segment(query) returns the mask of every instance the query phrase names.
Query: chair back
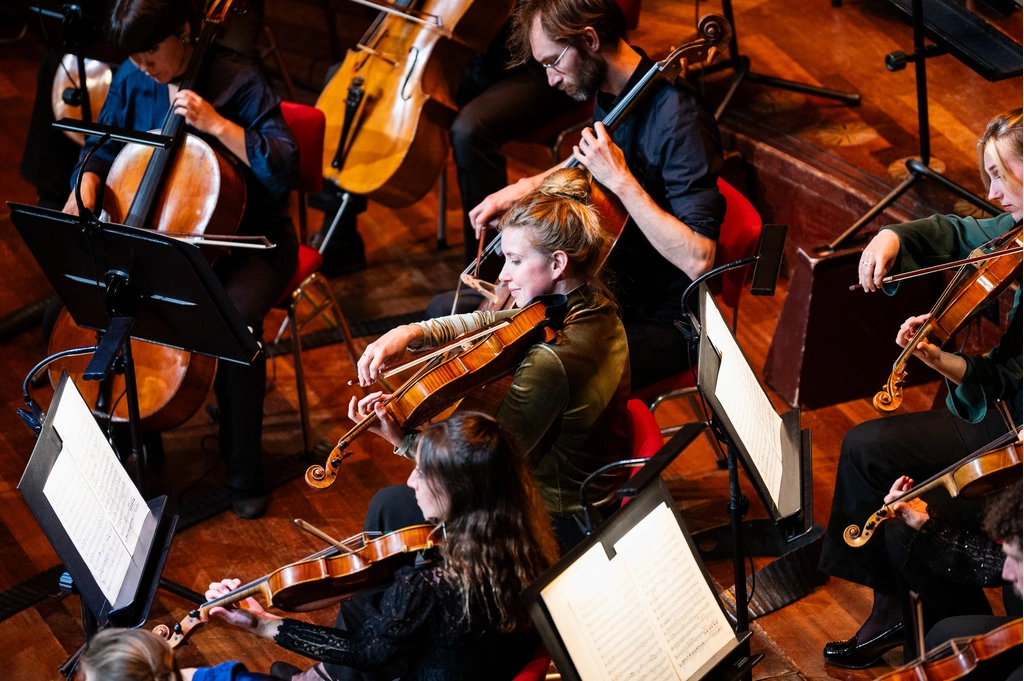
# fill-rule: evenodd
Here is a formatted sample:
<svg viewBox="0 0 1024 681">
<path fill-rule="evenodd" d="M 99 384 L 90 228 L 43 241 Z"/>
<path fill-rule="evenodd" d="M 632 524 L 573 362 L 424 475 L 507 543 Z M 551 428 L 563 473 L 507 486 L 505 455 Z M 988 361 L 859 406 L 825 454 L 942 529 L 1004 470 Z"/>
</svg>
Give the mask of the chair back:
<svg viewBox="0 0 1024 681">
<path fill-rule="evenodd" d="M 544 645 L 540 644 L 529 663 L 525 666 L 521 672 L 514 677 L 513 681 L 545 681 L 551 661 L 551 659 Z"/>
<path fill-rule="evenodd" d="M 725 218 L 721 226 L 715 265 L 717 266 L 755 255 L 762 231 L 762 220 L 756 209 L 744 195 L 719 177 L 717 186 L 725 198 L 727 205 Z M 752 265 L 725 272 L 722 276 L 722 300 L 729 307 L 735 309 L 738 305 L 741 292 Z"/>
<path fill-rule="evenodd" d="M 322 187 L 322 164 L 326 122 L 324 113 L 315 107 L 291 102 L 281 102 L 280 106 L 283 116 L 297 143 L 299 151 L 300 169 L 298 181 L 294 189 L 301 193 L 318 193 Z"/>
<path fill-rule="evenodd" d="M 631 458 L 650 458 L 663 446 L 664 440 L 659 426 L 655 418 L 645 403 L 638 399 L 629 399 L 627 403 L 631 429 Z M 639 470 L 639 466 L 633 469 L 633 473 Z"/>
</svg>

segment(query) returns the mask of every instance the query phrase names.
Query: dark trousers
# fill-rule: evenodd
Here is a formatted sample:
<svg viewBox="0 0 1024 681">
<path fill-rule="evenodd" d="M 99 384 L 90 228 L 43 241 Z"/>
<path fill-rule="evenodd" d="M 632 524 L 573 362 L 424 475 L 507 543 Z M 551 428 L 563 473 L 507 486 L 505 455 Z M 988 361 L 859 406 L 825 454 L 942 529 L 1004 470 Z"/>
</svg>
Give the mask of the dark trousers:
<svg viewBox="0 0 1024 681">
<path fill-rule="evenodd" d="M 969 424 L 943 408 L 873 420 L 852 428 L 843 440 L 831 512 L 822 549 L 820 569 L 828 574 L 867 586 L 884 594 L 896 594 L 898 589 L 891 571 L 884 538 L 878 535 L 860 547 L 850 547 L 844 542 L 843 533 L 849 524 L 862 527 L 867 519 L 884 504 L 883 499 L 897 478 L 904 474 L 919 483 L 951 464 L 963 458 L 1006 432 L 1006 426 L 996 410 L 992 409 L 980 424 Z M 936 504 L 942 514 L 953 522 L 971 522 L 961 517 L 964 504 L 954 502 L 942 491 L 924 497 L 927 502 Z"/>
<path fill-rule="evenodd" d="M 266 356 L 261 351 L 249 366 L 225 361 L 219 362 L 214 387 L 220 409 L 219 441 L 221 454 L 226 461 L 228 487 L 243 494 L 256 494 L 264 492 L 261 463 L 262 422 L 266 373 Z M 214 268 L 228 295 L 257 340 L 262 341 L 263 319 L 280 297 L 293 273 L 297 260 L 297 242 L 293 239 L 278 239 L 277 247 L 267 253 L 257 254 L 240 249 L 217 260 Z"/>
<path fill-rule="evenodd" d="M 631 390 L 643 388 L 664 379 L 689 370 L 697 360 L 697 347 L 691 348 L 682 334 L 674 325 L 674 320 L 679 318 L 678 310 L 671 314 L 668 310 L 652 314 L 642 310 L 622 320 L 629 348 L 631 383 Z"/>
<path fill-rule="evenodd" d="M 521 67 L 508 71 L 500 71 L 496 78 L 482 70 L 468 69 L 459 94 L 464 103 L 450 130 L 451 141 L 464 213 L 465 260 L 467 264 L 476 258 L 477 240 L 469 219 L 469 211 L 491 194 L 508 185 L 506 160 L 500 149 L 506 142 L 520 138 L 572 110 L 578 104 L 562 92 L 548 85 L 544 72 L 532 67 Z"/>
<path fill-rule="evenodd" d="M 917 649 L 916 636 L 910 624 L 913 620 L 912 607 L 908 594 L 912 590 L 918 594 L 921 602 L 923 625 L 925 632 L 944 618 L 966 615 L 991 615 L 991 608 L 982 587 L 970 586 L 948 579 L 926 565 L 907 560 L 909 547 L 917 532 L 901 521 L 895 520 L 883 524 L 884 542 L 889 555 L 893 579 L 902 605 L 906 636 L 904 655 L 907 662 L 915 659 L 919 653 Z M 871 541 L 880 541 L 883 537 L 876 537 Z"/>
</svg>

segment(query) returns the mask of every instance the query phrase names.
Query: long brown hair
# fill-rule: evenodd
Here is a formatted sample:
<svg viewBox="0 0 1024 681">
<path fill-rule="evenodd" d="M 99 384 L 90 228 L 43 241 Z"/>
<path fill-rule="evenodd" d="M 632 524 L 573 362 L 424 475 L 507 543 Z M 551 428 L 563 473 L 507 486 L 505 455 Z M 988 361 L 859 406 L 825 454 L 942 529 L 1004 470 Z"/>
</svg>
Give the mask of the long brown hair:
<svg viewBox="0 0 1024 681">
<path fill-rule="evenodd" d="M 559 169 L 547 176 L 536 190 L 516 201 L 499 221 L 498 229 L 522 228 L 527 230 L 532 246 L 547 258 L 557 251 L 565 252 L 576 276 L 586 279 L 593 279 L 600 267 L 604 254 L 611 244 L 608 234 L 602 229 L 597 211 L 590 202 L 591 180 L 582 168 Z"/>
<path fill-rule="evenodd" d="M 988 124 L 984 133 L 977 143 L 977 152 L 979 165 L 984 186 L 988 190 L 991 182 L 985 166 L 984 154 L 987 149 L 991 151 L 1001 178 L 1010 190 L 1018 194 L 1022 191 L 1022 180 L 1007 168 L 1006 159 L 1015 158 L 1019 164 L 1023 162 L 1022 155 L 1024 151 L 1024 134 L 1022 134 L 1022 109 L 1018 109 L 1004 112 L 994 117 Z"/>
<path fill-rule="evenodd" d="M 146 629 L 103 629 L 93 637 L 81 659 L 81 669 L 92 679 L 107 681 L 179 681 L 180 675 L 172 650 L 166 641 Z"/>
<path fill-rule="evenodd" d="M 532 57 L 529 35 L 534 19 L 539 16 L 542 26 L 548 37 L 555 41 L 568 43 L 580 47 L 586 27 L 592 27 L 600 40 L 601 45 L 612 45 L 626 36 L 626 26 L 623 12 L 617 0 L 519 0 L 513 12 L 507 45 L 510 53 L 512 66 L 528 63 Z"/>
<path fill-rule="evenodd" d="M 475 626 L 474 617 L 483 616 L 489 625 L 502 632 L 509 632 L 529 626 L 530 619 L 520 601 L 520 593 L 557 559 L 558 551 L 550 520 L 527 468 L 526 458 L 514 451 L 507 436 L 493 418 L 469 412 L 426 427 L 419 437 L 418 468 L 425 483 L 434 494 L 445 501 L 444 540 L 441 550 L 447 577 L 463 597 L 464 620 L 470 627 Z"/>
</svg>

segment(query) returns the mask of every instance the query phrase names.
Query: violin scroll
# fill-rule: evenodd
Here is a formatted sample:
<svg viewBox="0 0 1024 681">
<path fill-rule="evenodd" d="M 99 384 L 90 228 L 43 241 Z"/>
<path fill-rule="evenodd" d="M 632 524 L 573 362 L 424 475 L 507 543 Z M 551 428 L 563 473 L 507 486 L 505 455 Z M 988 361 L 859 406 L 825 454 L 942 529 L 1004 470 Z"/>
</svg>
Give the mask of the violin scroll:
<svg viewBox="0 0 1024 681">
<path fill-rule="evenodd" d="M 193 610 L 180 622 L 175 624 L 173 628 L 163 624 L 158 625 L 153 628 L 152 632 L 167 641 L 172 650 L 184 644 L 193 631 L 206 623 L 201 617 L 199 610 Z"/>
<path fill-rule="evenodd" d="M 710 14 L 702 17 L 698 24 L 698 32 L 702 38 L 712 41 L 719 52 L 729 45 L 732 35 L 732 31 L 730 23 L 722 15 Z"/>
<path fill-rule="evenodd" d="M 863 529 L 856 525 L 851 525 L 846 528 L 843 534 L 844 539 L 847 544 L 852 547 L 861 547 L 869 541 L 881 523 L 892 518 L 893 515 L 886 506 L 875 512 L 868 520 L 865 524 Z"/>
<path fill-rule="evenodd" d="M 902 384 L 906 376 L 906 371 L 902 369 L 894 369 L 882 390 L 877 393 L 873 399 L 874 406 L 881 411 L 888 412 L 894 411 L 901 406 L 903 397 L 902 390 Z"/>
<path fill-rule="evenodd" d="M 325 489 L 331 486 L 337 478 L 339 468 L 343 460 L 351 454 L 343 452 L 343 443 L 347 444 L 346 440 L 342 440 L 330 453 L 324 466 L 317 465 L 313 465 L 308 468 L 305 474 L 305 480 L 308 485 L 314 488 L 321 489 Z"/>
</svg>

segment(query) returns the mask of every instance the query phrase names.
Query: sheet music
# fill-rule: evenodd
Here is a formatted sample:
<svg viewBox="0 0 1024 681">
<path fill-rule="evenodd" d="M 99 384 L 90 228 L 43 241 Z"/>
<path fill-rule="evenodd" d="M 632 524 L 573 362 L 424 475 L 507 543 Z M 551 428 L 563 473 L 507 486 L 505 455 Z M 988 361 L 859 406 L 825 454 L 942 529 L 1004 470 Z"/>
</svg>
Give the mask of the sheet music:
<svg viewBox="0 0 1024 681">
<path fill-rule="evenodd" d="M 653 626 L 641 598 L 620 560 L 608 561 L 603 546 L 596 544 L 556 581 L 541 591 L 546 603 L 581 678 L 585 681 L 619 681 L 627 678 L 642 681 L 678 681 L 679 677 L 670 659 L 664 651 L 665 643 Z"/>
<path fill-rule="evenodd" d="M 677 520 L 667 504 L 662 503 L 615 544 L 616 560 L 621 560 L 644 596 L 667 639 L 669 650 L 681 678 L 688 679 L 719 651 L 736 638 L 680 530 Z"/>
<path fill-rule="evenodd" d="M 782 437 L 783 423 L 746 360 L 710 294 L 705 292 L 705 329 L 709 339 L 721 356 L 715 394 L 722 405 L 766 486 L 777 507 L 780 501 L 782 478 Z"/>
<path fill-rule="evenodd" d="M 54 415 L 53 425 L 62 442 L 62 447 L 43 487 L 45 497 L 109 602 L 114 603 L 130 566 L 139 538 L 139 534 L 149 513 L 148 506 L 117 459 L 85 402 L 72 381 L 67 380 Z"/>
<path fill-rule="evenodd" d="M 69 455 L 74 459 L 96 501 L 107 517 L 109 522 L 129 552 L 134 552 L 142 526 L 149 512 L 147 504 L 109 445 L 89 408 L 70 378 L 66 383 L 52 424 L 64 445 L 60 456 Z"/>
<path fill-rule="evenodd" d="M 540 593 L 582 681 L 618 681 L 622 679 L 677 681 L 690 679 L 701 667 L 736 639 L 682 534 L 671 509 L 663 502 L 615 544 L 616 556 L 609 561 L 603 545 L 596 544 Z"/>
<path fill-rule="evenodd" d="M 44 486 L 43 492 L 64 529 L 80 554 L 108 602 L 114 603 L 131 564 L 132 555 L 116 534 L 112 532 L 105 512 L 91 493 L 82 472 L 66 450 L 62 449 Z"/>
</svg>

